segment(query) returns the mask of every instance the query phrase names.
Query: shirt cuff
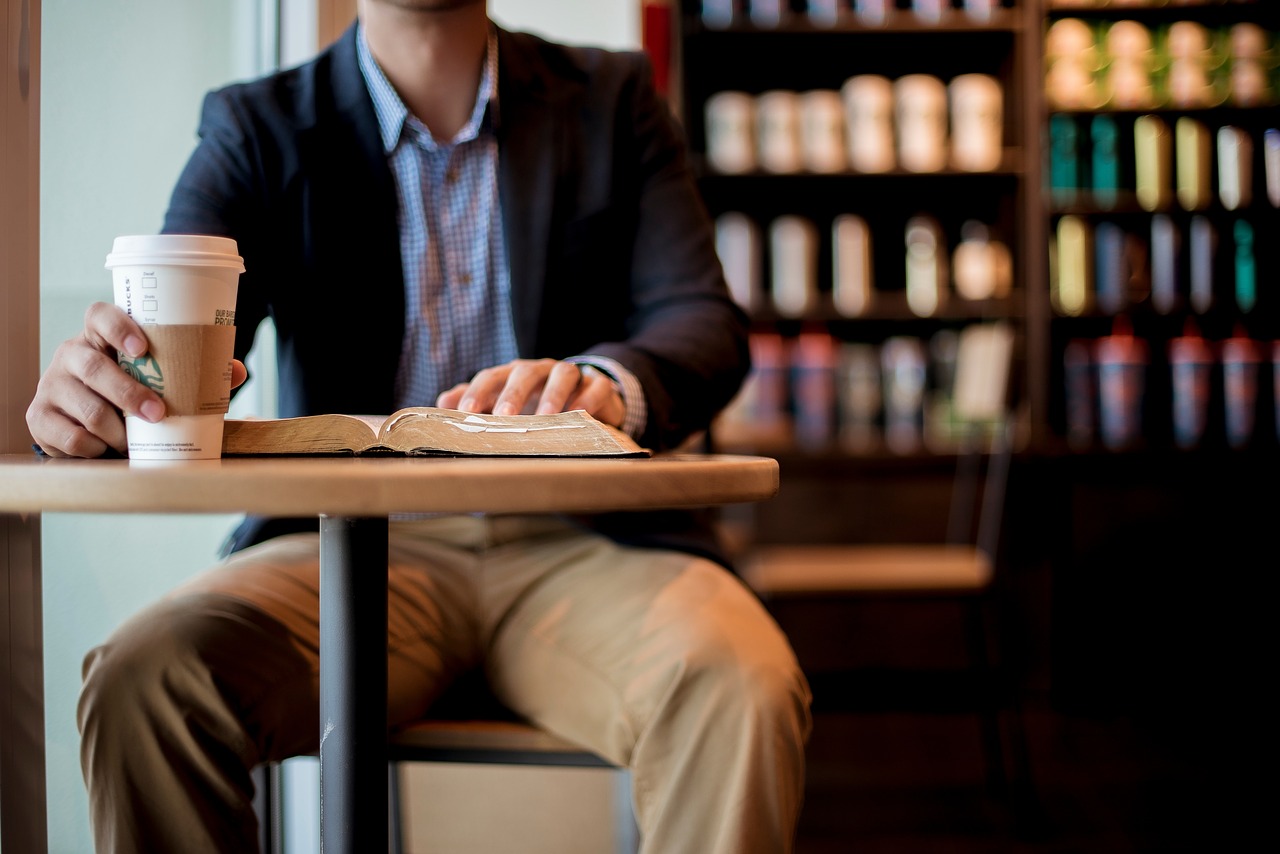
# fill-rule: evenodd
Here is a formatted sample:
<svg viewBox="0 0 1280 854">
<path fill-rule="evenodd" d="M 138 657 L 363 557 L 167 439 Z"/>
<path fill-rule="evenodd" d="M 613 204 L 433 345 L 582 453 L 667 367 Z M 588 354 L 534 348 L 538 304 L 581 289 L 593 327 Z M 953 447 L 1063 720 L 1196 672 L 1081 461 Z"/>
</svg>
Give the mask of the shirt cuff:
<svg viewBox="0 0 1280 854">
<path fill-rule="evenodd" d="M 624 421 L 620 428 L 627 435 L 638 439 L 647 423 L 647 407 L 641 384 L 634 374 L 617 361 L 607 357 L 592 355 L 584 355 L 563 360 L 571 363 L 590 366 L 602 372 L 614 382 L 622 397 L 625 409 Z"/>
</svg>

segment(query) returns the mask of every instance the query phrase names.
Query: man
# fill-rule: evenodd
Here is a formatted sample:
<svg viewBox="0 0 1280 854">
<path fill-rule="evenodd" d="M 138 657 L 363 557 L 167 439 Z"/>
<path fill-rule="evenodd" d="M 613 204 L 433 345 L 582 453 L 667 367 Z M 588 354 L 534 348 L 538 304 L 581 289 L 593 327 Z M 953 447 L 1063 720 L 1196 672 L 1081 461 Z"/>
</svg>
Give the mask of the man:
<svg viewBox="0 0 1280 854">
<path fill-rule="evenodd" d="M 211 94 L 204 105 L 199 144 L 174 190 L 164 230 L 233 236 L 245 260 L 237 307 L 237 357 L 243 359 L 259 321 L 270 314 L 279 335 L 280 413 L 381 412 L 423 403 L 497 414 L 583 408 L 655 449 L 670 448 L 705 427 L 736 391 L 747 369 L 745 320 L 728 296 L 676 129 L 639 55 L 567 48 L 493 27 L 484 0 L 361 0 L 358 23 L 311 64 Z M 392 726 L 422 717 L 453 680 L 480 666 L 498 699 L 534 722 L 630 767 L 645 852 L 788 852 L 801 797 L 810 694 L 785 638 L 750 593 L 720 564 L 707 530 L 686 514 L 614 514 L 585 521 L 545 517 L 440 517 L 392 521 L 389 574 L 389 721 Z M 232 556 L 131 619 L 87 659 L 78 721 L 98 850 L 248 851 L 257 844 L 250 769 L 318 747 L 318 540 L 313 521 L 250 519 L 236 533 Z M 144 352 L 143 331 L 113 306 L 91 307 L 83 334 L 59 348 L 27 415 L 32 434 L 50 455 L 94 456 L 126 447 L 120 411 L 161 418 L 164 402 L 114 368 L 114 351 Z"/>
</svg>

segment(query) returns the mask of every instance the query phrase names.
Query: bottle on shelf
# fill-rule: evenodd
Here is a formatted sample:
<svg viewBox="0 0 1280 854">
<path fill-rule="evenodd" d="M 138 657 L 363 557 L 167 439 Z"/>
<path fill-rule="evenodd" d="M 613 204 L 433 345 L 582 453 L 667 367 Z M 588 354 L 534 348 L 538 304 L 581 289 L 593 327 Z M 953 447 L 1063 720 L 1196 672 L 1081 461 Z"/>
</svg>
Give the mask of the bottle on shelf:
<svg viewBox="0 0 1280 854">
<path fill-rule="evenodd" d="M 1242 331 L 1237 331 L 1236 335 L 1221 342 L 1220 355 L 1223 377 L 1224 407 L 1224 422 L 1227 442 L 1230 447 L 1240 449 L 1247 447 L 1253 440 L 1256 421 L 1259 364 L 1262 360 L 1262 349 L 1259 343 L 1251 339 Z"/>
<path fill-rule="evenodd" d="M 1211 379 L 1214 363 L 1213 353 L 1209 345 L 1199 333 L 1193 321 L 1188 320 L 1181 335 L 1170 340 L 1168 346 L 1172 400 L 1172 418 L 1174 442 L 1178 448 L 1186 450 L 1198 447 L 1204 440 L 1208 423 Z"/>
<path fill-rule="evenodd" d="M 855 214 L 843 214 L 835 218 L 832 228 L 833 306 L 844 317 L 860 317 L 872 308 L 874 298 L 874 271 L 871 232 L 865 218 Z"/>
<path fill-rule="evenodd" d="M 918 215 L 910 218 L 907 223 L 905 236 L 906 252 L 906 297 L 909 308 L 917 315 L 923 317 L 934 316 L 945 300 L 948 278 L 948 269 L 945 247 L 945 239 L 940 225 L 936 219 L 927 215 Z"/>
<path fill-rule="evenodd" d="M 770 280 L 773 306 L 780 316 L 790 318 L 803 318 L 815 309 L 817 297 L 817 233 L 814 224 L 806 218 L 795 215 L 782 215 L 773 220 L 770 226 L 771 275 Z"/>
<path fill-rule="evenodd" d="M 1095 356 L 1098 374 L 1100 436 L 1104 446 L 1111 450 L 1127 450 L 1139 445 L 1143 435 L 1143 408 L 1146 385 L 1146 373 L 1149 360 L 1147 342 L 1133 335 L 1123 315 L 1116 319 L 1111 334 L 1098 339 L 1095 345 Z"/>
</svg>

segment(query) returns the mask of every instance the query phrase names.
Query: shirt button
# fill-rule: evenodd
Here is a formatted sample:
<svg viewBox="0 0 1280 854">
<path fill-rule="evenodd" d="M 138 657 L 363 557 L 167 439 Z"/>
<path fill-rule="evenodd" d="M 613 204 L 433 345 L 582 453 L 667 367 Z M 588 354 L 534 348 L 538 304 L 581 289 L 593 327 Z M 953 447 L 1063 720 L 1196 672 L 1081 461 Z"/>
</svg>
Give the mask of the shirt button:
<svg viewBox="0 0 1280 854">
<path fill-rule="evenodd" d="M 453 184 L 457 182 L 459 176 L 457 167 L 450 167 L 446 172 L 446 183 Z"/>
<path fill-rule="evenodd" d="M 465 285 L 470 285 L 472 282 L 472 278 L 470 274 L 463 273 L 459 276 L 459 280 L 460 284 Z"/>
</svg>

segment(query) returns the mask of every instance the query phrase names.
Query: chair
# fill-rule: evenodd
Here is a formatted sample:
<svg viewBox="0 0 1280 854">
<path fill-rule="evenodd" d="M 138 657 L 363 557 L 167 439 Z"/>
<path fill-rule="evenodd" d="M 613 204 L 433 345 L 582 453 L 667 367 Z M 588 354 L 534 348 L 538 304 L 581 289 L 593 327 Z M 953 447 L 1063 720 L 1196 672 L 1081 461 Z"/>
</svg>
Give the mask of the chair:
<svg viewBox="0 0 1280 854">
<path fill-rule="evenodd" d="M 476 674 L 469 674 L 451 689 L 429 718 L 406 726 L 388 735 L 389 837 L 391 854 L 407 854 L 405 829 L 411 821 L 416 797 L 412 780 L 431 771 L 428 763 L 462 763 L 478 766 L 533 766 L 549 769 L 610 769 L 609 805 L 612 814 L 610 854 L 634 854 L 639 845 L 639 835 L 632 811 L 630 773 L 585 748 L 528 724 L 495 700 Z M 304 822 L 318 827 L 318 814 L 309 814 L 316 805 L 312 792 L 318 793 L 318 766 L 303 769 L 299 795 L 289 795 L 280 764 L 272 764 L 255 770 L 256 797 L 255 805 L 261 820 L 260 846 L 264 854 L 284 854 L 307 849 L 308 842 L 287 844 L 285 826 Z M 565 815 L 558 823 L 571 827 L 581 826 L 582 816 Z M 286 823 L 286 810 L 304 812 Z"/>
<path fill-rule="evenodd" d="M 389 742 L 392 853 L 399 854 L 404 851 L 405 810 L 411 810 L 414 797 L 407 793 L 407 774 L 419 763 L 444 762 L 483 765 L 536 766 L 546 769 L 561 768 L 611 769 L 611 854 L 633 854 L 638 849 L 639 837 L 632 810 L 629 772 L 588 750 L 517 719 L 424 720 L 398 731 Z M 555 820 L 561 825 L 571 827 L 580 826 L 583 816 L 570 813 Z"/>
<path fill-rule="evenodd" d="M 920 710 L 977 712 L 987 780 L 993 791 L 1009 793 L 1010 776 L 1020 787 L 1028 781 L 1022 721 L 1016 693 L 1007 689 L 990 653 L 1000 647 L 992 624 L 997 604 L 997 565 L 1011 455 L 1010 421 L 1003 397 L 1007 364 L 990 371 L 991 350 L 966 348 L 962 340 L 961 353 L 982 353 L 980 360 L 957 366 L 957 376 L 995 376 L 1000 386 L 983 388 L 976 398 L 957 399 L 956 408 L 965 417 L 957 441 L 945 542 L 749 545 L 740 561 L 741 576 L 786 627 L 787 618 L 802 620 L 814 614 L 813 607 L 840 609 L 846 622 L 853 602 L 873 604 L 882 611 L 906 603 L 934 603 L 959 609 L 964 637 L 957 639 L 967 655 L 967 667 L 957 672 L 888 666 L 850 669 L 810 667 L 802 656 L 814 693 L 814 711 Z M 1006 762 L 1000 712 L 1007 713 L 1010 762 Z M 1011 792 L 1018 799 L 1027 793 L 1021 789 Z"/>
</svg>

